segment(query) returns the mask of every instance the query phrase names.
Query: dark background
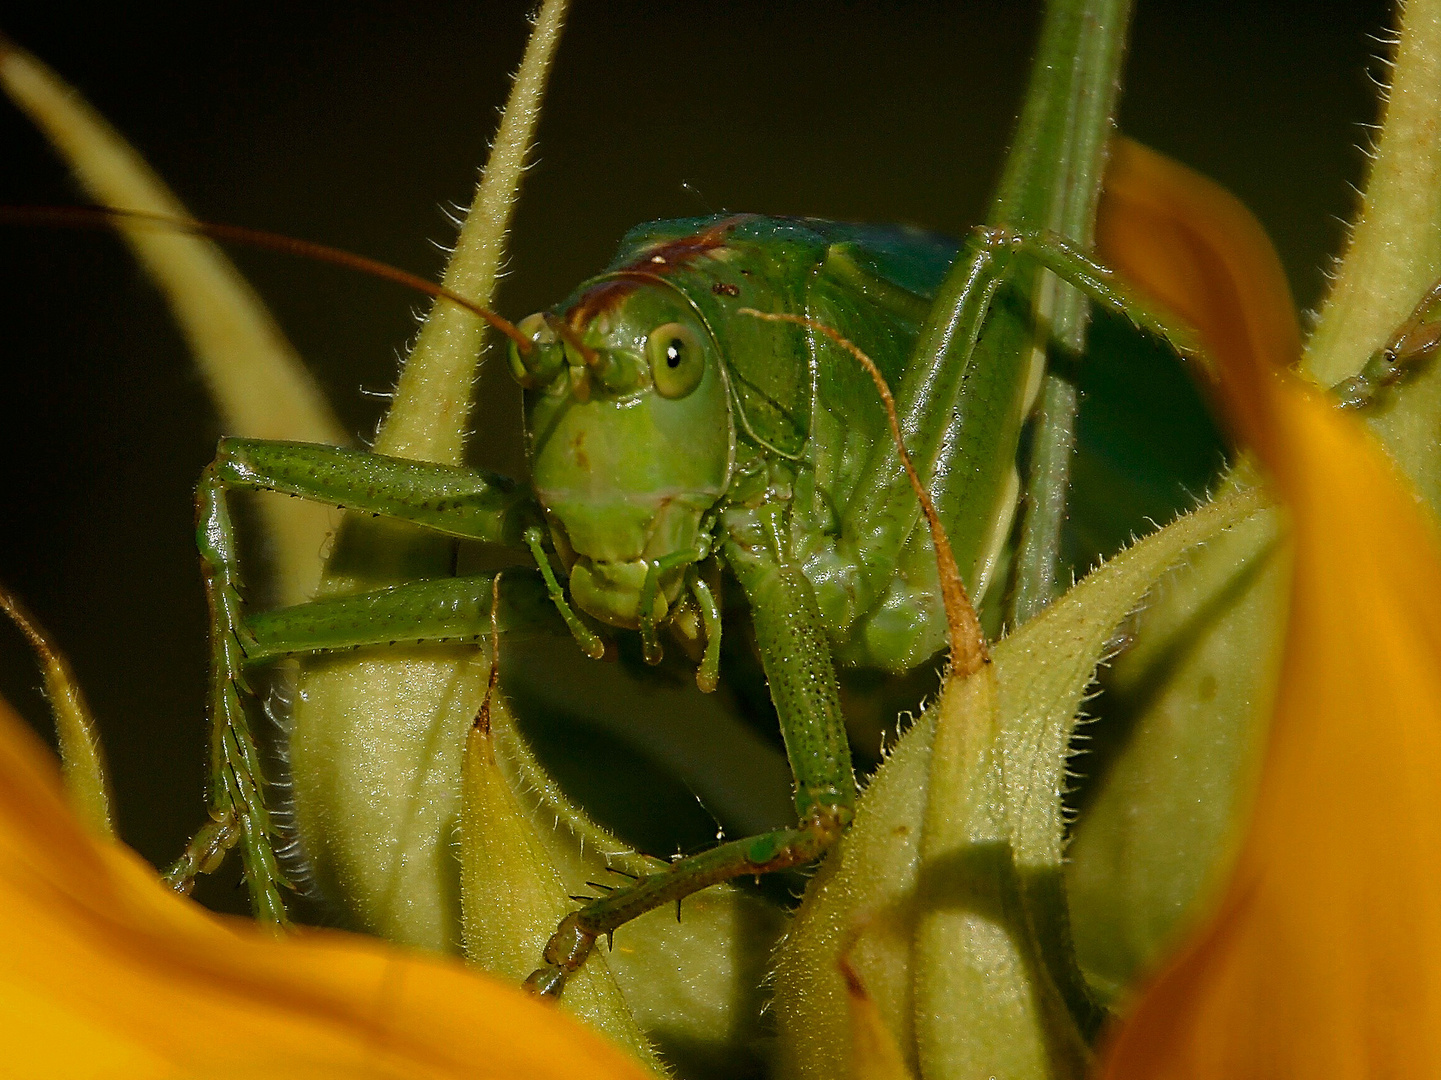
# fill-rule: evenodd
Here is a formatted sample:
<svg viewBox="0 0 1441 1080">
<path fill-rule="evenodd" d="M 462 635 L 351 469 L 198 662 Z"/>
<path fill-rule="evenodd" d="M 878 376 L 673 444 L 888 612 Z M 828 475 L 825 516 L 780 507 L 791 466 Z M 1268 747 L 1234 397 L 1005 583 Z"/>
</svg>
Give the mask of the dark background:
<svg viewBox="0 0 1441 1080">
<path fill-rule="evenodd" d="M 579 0 L 559 54 L 555 80 L 514 233 L 512 267 L 498 306 L 516 318 L 553 302 L 602 265 L 626 228 L 645 220 L 727 209 L 913 223 L 956 234 L 980 220 L 1016 112 L 1037 22 L 1031 3 L 623 3 Z M 218 437 L 215 419 L 158 296 L 110 237 L 15 230 L 1 235 L 0 578 L 19 591 L 71 656 L 99 716 L 113 767 L 123 834 L 153 861 L 172 859 L 202 812 L 204 611 L 192 538 L 192 488 Z M 199 217 L 281 231 L 342 246 L 436 276 L 452 232 L 438 206 L 466 202 L 526 35 L 525 3 L 202 5 L 202 10 L 128 4 L 98 11 L 57 3 L 4 14 L 0 28 L 56 68 L 133 141 Z M 1376 119 L 1376 54 L 1389 11 L 1385 3 L 1140 2 L 1121 117 L 1126 131 L 1223 181 L 1253 207 L 1277 241 L 1301 304 L 1315 305 L 1362 177 L 1364 125 Z M 349 429 L 370 435 L 380 406 L 359 391 L 388 389 L 420 303 L 406 292 L 332 269 L 244 251 L 235 253 L 313 366 Z M 0 203 L 70 203 L 78 197 L 63 168 L 20 114 L 0 101 Z M 520 473 L 518 394 L 494 366 L 482 383 L 478 463 Z M 43 730 L 47 720 L 34 669 L 17 636 L 0 627 L 0 690 Z"/>
</svg>

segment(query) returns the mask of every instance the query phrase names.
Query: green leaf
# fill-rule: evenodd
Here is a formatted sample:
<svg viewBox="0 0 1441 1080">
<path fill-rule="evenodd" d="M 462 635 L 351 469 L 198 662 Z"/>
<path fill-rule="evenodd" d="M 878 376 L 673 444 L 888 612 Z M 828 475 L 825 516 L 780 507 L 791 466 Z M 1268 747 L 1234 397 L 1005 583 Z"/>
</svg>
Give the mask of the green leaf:
<svg viewBox="0 0 1441 1080">
<path fill-rule="evenodd" d="M 1441 275 L 1441 142 L 1434 129 L 1441 105 L 1441 4 L 1434 0 L 1415 0 L 1402 6 L 1390 88 L 1382 95 L 1383 114 L 1357 219 L 1351 229 L 1350 240 L 1307 346 L 1302 368 L 1326 387 L 1358 372 L 1373 353 L 1382 347 Z M 1441 510 L 1441 455 L 1435 454 L 1435 433 L 1441 420 L 1441 366 L 1433 363 L 1367 413 L 1370 425 L 1434 510 Z"/>
</svg>

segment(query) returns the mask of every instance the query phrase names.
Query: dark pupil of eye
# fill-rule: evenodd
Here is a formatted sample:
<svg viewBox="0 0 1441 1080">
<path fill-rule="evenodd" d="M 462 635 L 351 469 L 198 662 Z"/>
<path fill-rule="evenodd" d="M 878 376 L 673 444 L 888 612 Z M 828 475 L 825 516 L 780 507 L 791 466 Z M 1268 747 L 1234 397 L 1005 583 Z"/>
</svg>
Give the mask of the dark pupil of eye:
<svg viewBox="0 0 1441 1080">
<path fill-rule="evenodd" d="M 679 339 L 673 339 L 667 347 L 665 356 L 667 365 L 670 369 L 675 369 L 681 365 L 683 353 L 683 342 Z"/>
</svg>

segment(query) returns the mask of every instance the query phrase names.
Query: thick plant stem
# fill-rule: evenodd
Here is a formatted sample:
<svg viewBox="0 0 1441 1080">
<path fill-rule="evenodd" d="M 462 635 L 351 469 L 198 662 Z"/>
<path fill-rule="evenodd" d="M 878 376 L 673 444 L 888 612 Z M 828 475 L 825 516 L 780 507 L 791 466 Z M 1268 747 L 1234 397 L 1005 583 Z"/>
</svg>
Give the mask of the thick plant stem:
<svg viewBox="0 0 1441 1080">
<path fill-rule="evenodd" d="M 1120 72 L 1130 14 L 1130 0 L 1059 0 L 1049 4 L 1028 96 L 990 220 L 1021 229 L 1052 231 L 1084 248 L 1091 244 L 1096 206 L 1120 84 Z M 1023 502 L 1021 536 L 1008 615 L 1012 625 L 1021 624 L 1044 608 L 1055 596 L 1061 529 L 1065 517 L 1077 401 L 1076 387 L 1065 376 L 1046 373 L 1039 389 L 1039 411 Z M 1035 329 L 1028 347 L 1043 354 L 1057 348 L 1074 356 L 1084 349 L 1088 313 L 1083 297 L 1046 274 L 1034 292 Z"/>
<path fill-rule="evenodd" d="M 1303 367 L 1320 385 L 1329 386 L 1359 371 L 1373 351 L 1382 346 L 1441 273 L 1441 140 L 1435 131 L 1441 104 L 1441 0 L 1409 0 L 1401 6 L 1401 24 L 1394 58 L 1392 82 L 1385 96 L 1384 114 L 1360 208 L 1347 248 L 1305 352 Z"/>
</svg>

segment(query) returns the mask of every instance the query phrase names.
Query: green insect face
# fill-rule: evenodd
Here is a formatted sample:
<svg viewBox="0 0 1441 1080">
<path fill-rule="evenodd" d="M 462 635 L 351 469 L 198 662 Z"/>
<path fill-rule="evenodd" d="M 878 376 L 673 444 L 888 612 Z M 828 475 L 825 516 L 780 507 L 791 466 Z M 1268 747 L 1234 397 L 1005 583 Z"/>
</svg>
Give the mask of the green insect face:
<svg viewBox="0 0 1441 1080">
<path fill-rule="evenodd" d="M 716 342 L 682 295 L 665 285 L 610 279 L 584 289 L 560 316 L 533 315 L 519 326 L 536 345 L 527 355 L 512 346 L 511 369 L 529 390 L 525 406 L 534 489 L 549 517 L 557 548 L 570 565 L 572 598 L 580 608 L 615 626 L 637 627 L 642 588 L 651 562 L 682 553 L 708 551 L 709 537 L 702 534 L 702 519 L 728 487 L 734 459 L 734 435 L 725 373 Z M 661 618 L 682 587 L 684 564 L 662 573 L 652 617 Z"/>
</svg>

